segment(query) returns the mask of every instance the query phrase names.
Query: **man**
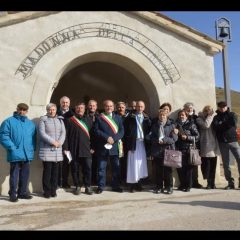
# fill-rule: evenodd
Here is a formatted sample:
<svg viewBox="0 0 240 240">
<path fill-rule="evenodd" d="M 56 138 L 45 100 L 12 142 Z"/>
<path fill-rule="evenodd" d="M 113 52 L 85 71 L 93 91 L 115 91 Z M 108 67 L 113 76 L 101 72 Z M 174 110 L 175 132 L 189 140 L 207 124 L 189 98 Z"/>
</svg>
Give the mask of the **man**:
<svg viewBox="0 0 240 240">
<path fill-rule="evenodd" d="M 58 182 L 58 186 L 61 187 L 66 188 L 70 188 L 70 186 L 68 182 L 69 172 L 69 161 L 65 154 L 63 154 L 64 158 L 62 162 L 60 162 L 59 172 L 58 177 L 59 175 Z M 74 115 L 74 113 L 72 109 L 70 109 L 70 100 L 67 96 L 63 96 L 60 100 L 60 106 L 58 110 L 57 109 L 57 114 L 58 116 L 62 116 L 64 119 L 64 124 L 66 124 L 67 119 L 68 119 Z"/>
<path fill-rule="evenodd" d="M 131 101 L 127 110 L 127 113 L 131 113 L 136 111 L 136 103 L 138 102 L 134 101 Z"/>
<path fill-rule="evenodd" d="M 99 114 L 97 110 L 97 101 L 93 99 L 90 99 L 87 106 L 87 116 L 90 117 L 93 123 L 93 125 L 96 119 L 96 118 Z M 95 152 L 92 155 L 92 184 L 95 185 L 97 184 L 97 158 Z M 92 145 L 95 150 L 95 139 L 94 135 L 92 135 L 91 142 Z"/>
<path fill-rule="evenodd" d="M 93 152 L 90 145 L 91 132 L 92 124 L 92 120 L 88 117 L 84 115 L 85 111 L 85 103 L 80 103 L 75 106 L 75 113 L 72 117 L 67 120 L 65 125 L 66 127 L 66 139 L 64 148 L 66 151 L 70 151 L 72 157 L 71 166 L 72 176 L 75 189 L 73 193 L 76 195 L 79 195 L 81 191 L 80 174 L 79 172 L 80 164 L 82 165 L 82 170 L 84 177 L 83 177 L 85 189 L 85 193 L 89 195 L 93 193 L 91 189 L 91 175 L 92 159 L 91 155 Z"/>
<path fill-rule="evenodd" d="M 235 187 L 234 182 L 234 178 L 232 177 L 230 165 L 229 150 L 231 151 L 237 162 L 239 175 L 240 176 L 240 147 L 238 143 L 237 134 L 237 123 L 238 119 L 236 113 L 230 111 L 228 107 L 226 102 L 222 101 L 221 101 L 217 104 L 218 108 L 219 109 L 215 112 L 218 114 L 214 117 L 213 122 L 213 126 L 216 132 L 223 163 L 225 177 L 228 182 L 228 185 L 224 188 L 227 190 L 236 188 Z M 239 179 L 239 189 L 240 187 L 240 178 Z"/>
<path fill-rule="evenodd" d="M 199 131 L 196 119 L 199 117 L 195 114 L 194 105 L 194 104 L 190 102 L 188 102 L 184 104 L 183 108 L 188 114 L 188 119 L 194 123 L 197 127 L 197 128 Z M 198 166 L 193 166 L 192 175 L 192 188 L 202 189 L 200 188 L 204 187 L 198 182 Z M 196 146 L 199 150 L 200 149 L 199 142 L 200 144 L 199 140 L 196 144 Z"/>
<path fill-rule="evenodd" d="M 112 191 L 119 192 L 124 192 L 120 187 L 120 175 L 119 154 L 118 145 L 124 134 L 124 129 L 121 117 L 113 113 L 114 109 L 114 105 L 113 101 L 109 100 L 105 100 L 103 104 L 104 106 L 104 112 L 99 115 L 96 119 L 94 129 L 94 133 L 96 137 L 96 153 L 98 160 L 98 187 L 96 193 L 100 195 L 103 191 L 106 184 L 106 170 L 108 158 L 109 158 L 111 163 L 112 169 Z"/>
<path fill-rule="evenodd" d="M 120 161 L 121 177 L 122 184 L 126 184 L 127 166 L 127 154 L 125 141 L 124 136 L 121 141 L 122 141 L 123 148 L 123 152 L 120 157 Z M 125 123 L 125 120 L 127 117 L 129 113 L 128 114 L 126 110 L 126 106 L 125 102 L 119 101 L 116 105 L 116 114 L 117 114 L 122 117 L 123 127 Z"/>
<path fill-rule="evenodd" d="M 32 121 L 28 119 L 26 115 L 29 108 L 27 104 L 23 103 L 19 103 L 17 106 L 17 111 L 13 113 L 13 116 L 6 119 L 2 124 L 0 128 L 0 142 L 7 151 L 7 160 L 10 164 L 10 187 L 9 194 L 11 202 L 16 202 L 20 199 L 31 199 L 32 197 L 28 192 L 27 188 L 28 184 L 29 174 L 29 169 L 30 163 L 34 158 L 34 153 L 36 146 L 36 126 Z"/>
<path fill-rule="evenodd" d="M 149 152 L 148 143 L 146 140 L 146 136 L 150 133 L 151 122 L 148 116 L 144 113 L 145 107 L 145 103 L 142 101 L 138 101 L 136 107 L 136 112 L 129 114 L 124 124 L 125 128 L 125 132 L 124 139 L 125 140 L 128 157 L 127 162 L 127 181 L 130 185 L 130 192 L 134 192 L 134 190 L 142 191 L 141 179 L 148 177 L 147 160 L 147 153 Z"/>
</svg>

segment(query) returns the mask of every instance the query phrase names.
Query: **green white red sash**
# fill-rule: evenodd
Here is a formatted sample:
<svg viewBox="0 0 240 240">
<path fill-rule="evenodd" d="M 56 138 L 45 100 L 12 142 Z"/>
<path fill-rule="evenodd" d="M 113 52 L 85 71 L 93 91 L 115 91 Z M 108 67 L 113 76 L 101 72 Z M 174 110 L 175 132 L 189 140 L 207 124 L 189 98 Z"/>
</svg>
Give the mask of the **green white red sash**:
<svg viewBox="0 0 240 240">
<path fill-rule="evenodd" d="M 118 132 L 118 127 L 116 123 L 112 117 L 108 115 L 107 115 L 104 113 L 102 113 L 101 116 L 103 120 L 107 123 L 114 133 L 115 134 L 119 133 Z"/>
<path fill-rule="evenodd" d="M 70 119 L 81 128 L 86 135 L 90 138 L 89 129 L 85 122 L 84 121 L 79 119 L 74 116 L 73 115 Z"/>
</svg>

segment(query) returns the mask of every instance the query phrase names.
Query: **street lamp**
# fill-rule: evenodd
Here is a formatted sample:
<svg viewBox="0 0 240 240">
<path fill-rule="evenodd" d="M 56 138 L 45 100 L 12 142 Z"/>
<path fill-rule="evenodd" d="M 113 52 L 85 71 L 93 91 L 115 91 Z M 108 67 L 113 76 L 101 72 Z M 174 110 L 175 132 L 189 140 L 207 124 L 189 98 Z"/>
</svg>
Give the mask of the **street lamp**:
<svg viewBox="0 0 240 240">
<path fill-rule="evenodd" d="M 231 26 L 230 22 L 228 19 L 224 18 L 218 18 L 220 19 L 216 20 L 216 26 L 215 24 L 216 30 L 216 39 L 223 42 L 225 45 L 225 47 L 222 52 L 223 63 L 224 83 L 224 87 L 225 101 L 226 101 L 229 108 L 231 109 L 231 95 L 230 84 L 228 66 L 228 57 L 227 59 L 228 53 L 227 42 L 231 42 L 232 41 Z"/>
</svg>

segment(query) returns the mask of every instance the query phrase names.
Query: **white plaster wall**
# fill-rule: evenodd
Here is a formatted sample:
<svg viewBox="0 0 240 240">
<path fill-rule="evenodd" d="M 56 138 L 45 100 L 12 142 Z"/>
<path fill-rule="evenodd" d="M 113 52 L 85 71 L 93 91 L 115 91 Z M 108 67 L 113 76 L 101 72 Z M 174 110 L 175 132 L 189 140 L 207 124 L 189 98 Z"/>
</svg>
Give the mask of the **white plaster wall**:
<svg viewBox="0 0 240 240">
<path fill-rule="evenodd" d="M 167 101 L 173 104 L 173 109 L 181 108 L 186 101 L 190 101 L 195 103 L 197 111 L 201 110 L 204 105 L 208 104 L 215 105 L 215 87 L 213 61 L 213 57 L 206 54 L 205 49 L 173 33 L 170 33 L 158 26 L 148 22 L 130 13 L 112 12 L 59 12 L 61 13 L 42 17 L 16 24 L 0 28 L 0 87 L 1 91 L 0 100 L 1 113 L 0 118 L 0 122 L 12 114 L 18 102 L 25 102 L 30 105 L 29 116 L 32 119 L 36 119 L 45 113 L 45 106 L 48 102 L 51 96 L 53 83 L 58 81 L 64 71 L 72 61 L 82 55 L 96 52 L 113 53 L 118 54 L 130 59 L 131 63 L 127 61 L 118 62 L 141 80 L 149 94 L 152 112 L 158 108 L 158 104 Z M 61 45 L 53 49 L 41 58 L 34 69 L 32 75 L 24 80 L 21 80 L 14 75 L 19 65 L 36 46 L 50 35 L 65 28 L 78 24 L 90 22 L 109 22 L 121 25 L 136 30 L 149 38 L 160 46 L 168 55 L 172 59 L 180 73 L 181 79 L 175 83 L 165 86 L 164 82 L 156 69 L 148 59 L 140 53 L 131 47 L 121 42 L 110 39 L 98 38 L 91 38 L 75 40 Z M 37 158 L 32 164 L 30 184 L 30 189 L 34 191 L 41 191 L 41 176 L 42 172 L 41 163 Z M 5 163 L 5 153 L 1 147 L 0 154 L 0 170 L 2 193 L 6 194 L 8 190 L 8 164 Z M 147 89 L 153 85 L 155 86 L 157 95 Z M 145 74 L 141 79 L 141 70 L 144 70 Z M 152 83 L 148 80 L 151 79 Z"/>
</svg>

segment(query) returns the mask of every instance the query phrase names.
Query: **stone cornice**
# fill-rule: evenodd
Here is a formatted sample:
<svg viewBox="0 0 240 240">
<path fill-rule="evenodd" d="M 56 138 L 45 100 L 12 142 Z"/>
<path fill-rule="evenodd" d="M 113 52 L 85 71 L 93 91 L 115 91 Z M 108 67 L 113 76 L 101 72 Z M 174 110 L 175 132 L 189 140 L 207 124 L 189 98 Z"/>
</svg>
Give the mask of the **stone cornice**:
<svg viewBox="0 0 240 240">
<path fill-rule="evenodd" d="M 225 46 L 226 45 L 194 29 L 187 26 L 168 17 L 162 14 L 157 12 L 142 11 L 139 11 L 135 12 L 131 12 L 139 16 L 160 26 L 164 28 L 190 40 L 206 48 L 209 54 L 213 55 L 222 51 Z"/>
<path fill-rule="evenodd" d="M 12 14 L 8 14 L 1 16 L 0 17 L 0 27 L 3 27 L 15 24 L 26 21 L 32 19 L 40 17 L 58 13 L 57 11 L 27 11 L 23 12 L 19 12 Z"/>
</svg>

